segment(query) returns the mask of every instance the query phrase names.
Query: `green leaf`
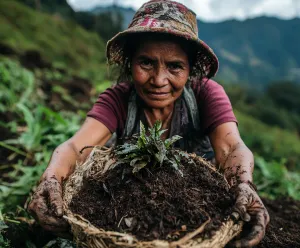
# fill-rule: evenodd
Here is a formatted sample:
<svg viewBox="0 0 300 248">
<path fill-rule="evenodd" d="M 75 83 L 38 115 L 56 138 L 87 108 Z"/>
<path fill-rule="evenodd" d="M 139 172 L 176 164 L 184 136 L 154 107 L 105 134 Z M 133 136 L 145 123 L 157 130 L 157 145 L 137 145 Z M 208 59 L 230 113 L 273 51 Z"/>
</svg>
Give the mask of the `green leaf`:
<svg viewBox="0 0 300 248">
<path fill-rule="evenodd" d="M 148 161 L 141 161 L 137 163 L 136 163 L 134 167 L 132 172 L 135 173 L 136 173 L 147 165 Z"/>
<path fill-rule="evenodd" d="M 159 120 L 157 120 L 154 124 L 154 126 L 153 127 L 156 132 L 157 133 L 162 127 L 162 122 Z"/>
<path fill-rule="evenodd" d="M 144 157 L 139 157 L 137 158 L 136 158 L 130 161 L 130 166 L 134 167 L 137 162 L 144 159 L 142 158 Z"/>
<path fill-rule="evenodd" d="M 171 166 L 172 167 L 177 171 L 179 172 L 182 177 L 183 177 L 183 173 L 182 172 L 179 168 L 179 166 L 176 160 L 174 159 L 169 159 L 168 162 Z"/>
<path fill-rule="evenodd" d="M 166 148 L 163 141 L 161 140 L 157 140 L 155 143 L 156 147 L 158 151 L 155 155 L 156 158 L 160 165 L 162 165 L 163 162 L 165 158 L 166 154 Z"/>
<path fill-rule="evenodd" d="M 167 149 L 171 147 L 171 145 L 183 137 L 180 137 L 182 136 L 176 135 L 172 137 L 165 140 L 165 142 L 164 142 Z"/>
<path fill-rule="evenodd" d="M 123 145 L 118 147 L 115 152 L 117 156 L 124 155 L 126 155 L 133 152 L 139 151 L 138 146 L 136 145 L 126 143 L 126 144 Z"/>
<path fill-rule="evenodd" d="M 0 220 L 0 231 L 1 231 L 8 228 L 8 227 L 3 220 Z"/>
</svg>

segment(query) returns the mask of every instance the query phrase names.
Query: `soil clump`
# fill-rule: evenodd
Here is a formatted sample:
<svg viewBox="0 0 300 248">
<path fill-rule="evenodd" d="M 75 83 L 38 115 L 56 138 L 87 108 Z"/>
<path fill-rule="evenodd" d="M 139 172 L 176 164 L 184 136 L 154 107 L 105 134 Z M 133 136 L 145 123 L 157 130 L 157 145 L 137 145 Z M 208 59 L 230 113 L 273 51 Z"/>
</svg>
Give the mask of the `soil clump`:
<svg viewBox="0 0 300 248">
<path fill-rule="evenodd" d="M 205 231 L 202 235 L 209 237 L 219 228 L 221 224 L 229 218 L 234 204 L 234 198 L 230 191 L 227 183 L 222 175 L 202 164 L 198 161 L 194 164 L 189 163 L 186 159 L 182 159 L 181 164 L 183 165 L 181 169 L 183 176 L 172 168 L 167 166 L 163 166 L 155 169 L 144 169 L 133 175 L 131 167 L 123 165 L 118 167 L 110 171 L 103 177 L 99 179 L 90 179 L 84 182 L 83 186 L 77 195 L 71 201 L 70 208 L 73 212 L 82 216 L 90 221 L 96 227 L 114 231 L 130 233 L 134 235 L 140 240 L 146 240 L 162 239 L 171 241 L 179 238 L 201 226 L 204 222 L 211 218 L 210 223 L 206 226 Z"/>
</svg>

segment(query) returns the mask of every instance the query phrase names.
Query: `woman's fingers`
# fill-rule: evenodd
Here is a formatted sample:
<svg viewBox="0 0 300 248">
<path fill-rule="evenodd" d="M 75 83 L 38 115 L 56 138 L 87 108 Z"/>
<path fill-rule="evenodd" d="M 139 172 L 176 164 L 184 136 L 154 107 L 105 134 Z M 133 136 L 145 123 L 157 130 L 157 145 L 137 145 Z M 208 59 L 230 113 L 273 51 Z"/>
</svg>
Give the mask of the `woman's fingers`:
<svg viewBox="0 0 300 248">
<path fill-rule="evenodd" d="M 247 235 L 247 236 L 239 240 L 235 241 L 231 244 L 234 247 L 241 247 L 245 248 L 252 247 L 258 244 L 263 238 L 265 234 L 265 230 L 267 223 L 265 218 L 265 214 L 263 209 L 262 209 L 258 212 L 256 212 L 256 216 L 252 216 L 252 226 L 250 231 Z"/>
<path fill-rule="evenodd" d="M 62 191 L 61 184 L 55 179 L 57 178 L 51 178 L 51 188 L 48 192 L 49 197 L 50 205 L 53 211 L 57 216 L 58 217 L 62 217 L 63 213 L 63 206 Z"/>
<path fill-rule="evenodd" d="M 267 225 L 269 221 L 269 216 L 267 211 L 264 205 L 259 197 L 253 188 L 246 183 L 242 183 L 233 189 L 236 196 L 236 203 L 234 207 L 232 215 L 236 220 L 238 215 L 245 221 L 249 222 L 250 231 L 246 232 L 247 229 L 243 232 L 241 240 L 232 241 L 231 246 L 236 247 L 252 247 L 258 244 L 263 238 L 265 234 L 265 230 Z"/>
<path fill-rule="evenodd" d="M 235 205 L 233 210 L 233 214 L 232 214 L 234 217 L 238 215 L 239 216 L 243 219 L 242 220 L 246 221 L 246 222 L 250 221 L 251 217 L 250 216 L 247 212 L 247 210 L 249 203 L 249 199 L 248 195 L 244 194 L 238 194 Z"/>
<path fill-rule="evenodd" d="M 66 230 L 68 226 L 68 224 L 65 220 L 61 218 L 57 218 L 51 215 L 51 211 L 49 211 L 47 205 L 45 201 L 41 200 L 40 200 L 35 203 L 34 214 L 40 225 L 45 229 L 52 232 L 61 232 Z"/>
<path fill-rule="evenodd" d="M 62 218 L 63 213 L 63 209 L 62 190 L 60 183 L 57 181 L 55 177 L 53 177 L 41 182 L 32 198 L 28 208 L 29 213 L 35 218 L 42 227 L 48 231 L 55 232 L 63 232 L 68 230 L 68 225 L 67 221 Z"/>
</svg>

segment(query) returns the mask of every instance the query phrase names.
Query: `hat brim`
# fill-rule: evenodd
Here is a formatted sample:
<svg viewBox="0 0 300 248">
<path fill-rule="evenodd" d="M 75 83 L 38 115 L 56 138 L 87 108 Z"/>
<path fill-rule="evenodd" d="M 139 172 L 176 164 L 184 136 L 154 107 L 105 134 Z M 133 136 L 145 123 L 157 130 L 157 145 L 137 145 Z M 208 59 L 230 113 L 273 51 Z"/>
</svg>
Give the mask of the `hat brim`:
<svg viewBox="0 0 300 248">
<path fill-rule="evenodd" d="M 169 30 L 164 29 L 166 28 L 158 27 L 152 27 L 147 30 L 145 27 L 135 27 L 133 28 L 129 28 L 122 32 L 120 32 L 107 42 L 106 52 L 107 60 L 110 65 L 115 64 L 120 65 L 124 62 L 123 53 L 123 48 L 126 41 L 130 35 L 140 33 L 163 33 L 180 37 L 192 42 L 197 50 L 198 51 L 196 59 L 196 65 L 202 67 L 206 73 L 206 77 L 210 78 L 215 76 L 218 70 L 219 64 L 218 59 L 211 48 L 203 41 L 198 38 L 193 37 L 184 32 Z"/>
</svg>

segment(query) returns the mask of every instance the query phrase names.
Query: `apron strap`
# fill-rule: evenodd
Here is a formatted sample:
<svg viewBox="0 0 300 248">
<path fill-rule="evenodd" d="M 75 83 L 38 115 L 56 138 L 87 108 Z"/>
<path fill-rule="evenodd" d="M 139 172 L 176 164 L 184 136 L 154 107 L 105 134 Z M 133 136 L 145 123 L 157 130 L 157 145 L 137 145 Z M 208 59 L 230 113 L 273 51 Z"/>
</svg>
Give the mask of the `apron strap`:
<svg viewBox="0 0 300 248">
<path fill-rule="evenodd" d="M 184 87 L 183 96 L 184 100 L 186 103 L 187 108 L 190 115 L 193 127 L 195 131 L 200 131 L 200 120 L 198 108 L 197 103 L 194 92 L 190 86 L 186 86 L 188 87 Z"/>
<path fill-rule="evenodd" d="M 124 137 L 123 138 L 132 136 L 134 131 L 135 126 L 137 121 L 138 115 L 137 98 L 137 94 L 135 89 L 133 89 L 129 98 L 128 107 L 128 112 L 125 126 L 122 137 Z"/>
</svg>

